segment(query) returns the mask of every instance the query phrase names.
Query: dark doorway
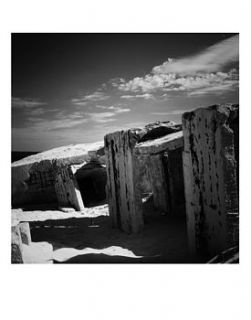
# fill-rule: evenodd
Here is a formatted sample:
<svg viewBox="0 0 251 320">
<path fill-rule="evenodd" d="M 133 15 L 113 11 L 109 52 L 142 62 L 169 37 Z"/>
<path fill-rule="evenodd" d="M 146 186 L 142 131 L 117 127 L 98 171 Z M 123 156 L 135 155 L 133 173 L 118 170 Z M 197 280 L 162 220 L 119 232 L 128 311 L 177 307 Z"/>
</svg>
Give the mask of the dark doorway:
<svg viewBox="0 0 251 320">
<path fill-rule="evenodd" d="M 85 207 L 91 207 L 99 205 L 106 203 L 106 185 L 107 177 L 106 170 L 103 166 L 98 163 L 94 162 L 90 162 L 90 163 L 83 166 L 77 170 L 75 175 L 76 177 L 81 194 L 83 202 Z"/>
</svg>

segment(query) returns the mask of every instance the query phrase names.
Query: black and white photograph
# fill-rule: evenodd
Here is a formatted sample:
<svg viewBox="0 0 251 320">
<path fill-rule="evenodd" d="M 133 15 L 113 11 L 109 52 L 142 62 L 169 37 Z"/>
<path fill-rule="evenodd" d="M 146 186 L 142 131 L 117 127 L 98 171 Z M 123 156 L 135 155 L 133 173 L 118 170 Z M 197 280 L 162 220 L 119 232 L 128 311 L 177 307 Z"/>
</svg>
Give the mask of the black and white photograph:
<svg viewBox="0 0 251 320">
<path fill-rule="evenodd" d="M 224 320 L 250 320 L 251 258 L 250 171 L 250 71 L 251 25 L 249 1 L 217 0 L 206 1 L 130 0 L 125 1 L 45 0 L 3 0 L 0 4 L 0 54 L 1 150 L 0 155 L 1 181 L 0 284 L 0 319 L 36 320 L 75 319 L 100 320 Z"/>
<path fill-rule="evenodd" d="M 208 33 L 11 33 L 11 263 L 35 264 L 114 263 L 239 264 L 239 33 Z"/>
</svg>

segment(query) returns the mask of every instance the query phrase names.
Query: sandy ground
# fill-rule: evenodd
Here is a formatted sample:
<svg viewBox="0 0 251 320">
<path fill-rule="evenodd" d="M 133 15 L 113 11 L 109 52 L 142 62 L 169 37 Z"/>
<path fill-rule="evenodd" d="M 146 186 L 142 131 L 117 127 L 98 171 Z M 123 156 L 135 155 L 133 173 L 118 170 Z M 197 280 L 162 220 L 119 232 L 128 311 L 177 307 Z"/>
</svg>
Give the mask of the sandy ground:
<svg viewBox="0 0 251 320">
<path fill-rule="evenodd" d="M 12 215 L 12 220 L 16 222 L 21 221 L 29 221 L 30 225 L 32 241 L 35 243 L 48 243 L 52 249 L 51 263 L 90 263 L 125 262 L 129 263 L 142 262 L 192 263 L 205 262 L 205 259 L 191 256 L 188 250 L 187 243 L 185 219 L 181 217 L 171 217 L 161 215 L 160 212 L 154 212 L 151 207 L 150 214 L 146 214 L 145 219 L 145 227 L 143 232 L 139 234 L 127 234 L 115 228 L 112 228 L 107 205 L 104 205 L 91 208 L 87 208 L 82 212 L 65 212 L 54 210 L 38 211 L 24 211 L 20 209 L 13 210 Z M 28 259 L 34 263 L 34 258 Z"/>
</svg>

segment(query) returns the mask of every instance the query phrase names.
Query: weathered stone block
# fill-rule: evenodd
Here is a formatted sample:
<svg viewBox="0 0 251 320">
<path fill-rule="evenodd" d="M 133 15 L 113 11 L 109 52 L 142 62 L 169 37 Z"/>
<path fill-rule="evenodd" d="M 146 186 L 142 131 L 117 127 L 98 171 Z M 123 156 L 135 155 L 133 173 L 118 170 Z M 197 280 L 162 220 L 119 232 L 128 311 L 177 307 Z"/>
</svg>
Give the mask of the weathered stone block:
<svg viewBox="0 0 251 320">
<path fill-rule="evenodd" d="M 73 173 L 71 166 L 62 166 L 56 173 L 55 186 L 55 190 L 57 197 L 58 203 L 60 207 L 64 207 L 71 206 L 77 210 L 80 211 L 84 209 L 84 206 L 79 188 L 77 181 Z"/>
<path fill-rule="evenodd" d="M 236 157 L 236 152 L 235 135 L 237 134 L 231 125 L 238 117 L 238 105 L 217 105 L 211 107 L 198 109 L 192 112 L 183 114 L 182 122 L 183 122 L 184 145 L 183 162 L 188 235 L 191 250 L 204 254 L 209 254 L 213 255 L 225 249 L 229 246 L 228 239 L 228 231 L 227 216 L 229 212 L 238 212 L 238 165 Z"/>
<path fill-rule="evenodd" d="M 29 224 L 28 222 L 22 222 L 18 225 L 19 227 L 21 238 L 23 244 L 30 245 L 31 243 L 31 236 Z"/>
<path fill-rule="evenodd" d="M 132 232 L 138 232 L 142 230 L 143 226 L 143 219 L 141 195 L 138 176 L 139 173 L 137 160 L 133 154 L 133 148 L 137 140 L 137 138 L 134 131 L 128 130 L 126 131 L 116 132 L 105 136 L 105 149 L 107 164 L 106 166 L 107 170 L 107 190 L 109 209 L 110 215 L 112 219 L 113 225 L 129 233 Z"/>
<path fill-rule="evenodd" d="M 20 230 L 18 225 L 11 227 L 11 263 L 23 263 L 23 259 L 22 242 L 21 237 Z"/>
</svg>

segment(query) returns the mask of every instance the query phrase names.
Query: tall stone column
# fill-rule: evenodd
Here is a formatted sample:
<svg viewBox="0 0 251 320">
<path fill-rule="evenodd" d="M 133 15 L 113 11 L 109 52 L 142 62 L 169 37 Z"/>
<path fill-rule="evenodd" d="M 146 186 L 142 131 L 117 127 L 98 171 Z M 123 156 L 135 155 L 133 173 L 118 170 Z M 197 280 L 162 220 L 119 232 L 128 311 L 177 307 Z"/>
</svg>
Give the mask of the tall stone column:
<svg viewBox="0 0 251 320">
<path fill-rule="evenodd" d="M 198 109 L 192 112 L 185 113 L 182 118 L 184 139 L 183 165 L 186 203 L 187 225 L 189 244 L 192 251 L 197 253 L 214 255 L 232 245 L 229 235 L 231 228 L 230 215 L 238 213 L 238 184 L 237 173 L 238 165 L 236 157 L 238 147 L 236 142 L 236 138 L 238 126 L 231 124 L 238 122 L 238 105 L 217 105 L 211 107 Z"/>
<path fill-rule="evenodd" d="M 139 180 L 139 171 L 137 159 L 134 155 L 133 149 L 137 139 L 132 130 L 128 130 L 124 131 L 120 131 L 109 134 L 105 136 L 105 147 L 107 176 L 107 195 L 110 215 L 112 219 L 113 225 L 129 233 L 133 232 L 134 233 L 141 231 L 143 227 L 143 221 L 142 204 Z"/>
</svg>

